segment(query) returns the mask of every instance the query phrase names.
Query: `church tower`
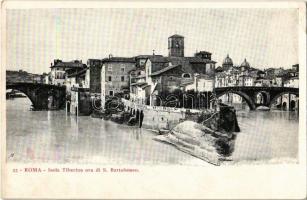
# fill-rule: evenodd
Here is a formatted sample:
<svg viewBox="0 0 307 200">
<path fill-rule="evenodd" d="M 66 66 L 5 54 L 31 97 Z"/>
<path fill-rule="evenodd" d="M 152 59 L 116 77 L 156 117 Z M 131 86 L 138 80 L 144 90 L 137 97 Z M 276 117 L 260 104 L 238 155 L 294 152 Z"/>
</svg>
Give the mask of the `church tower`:
<svg viewBox="0 0 307 200">
<path fill-rule="evenodd" d="M 176 57 L 184 57 L 184 37 L 180 35 L 175 34 L 175 35 L 170 36 L 168 39 L 168 44 L 169 56 Z"/>
</svg>

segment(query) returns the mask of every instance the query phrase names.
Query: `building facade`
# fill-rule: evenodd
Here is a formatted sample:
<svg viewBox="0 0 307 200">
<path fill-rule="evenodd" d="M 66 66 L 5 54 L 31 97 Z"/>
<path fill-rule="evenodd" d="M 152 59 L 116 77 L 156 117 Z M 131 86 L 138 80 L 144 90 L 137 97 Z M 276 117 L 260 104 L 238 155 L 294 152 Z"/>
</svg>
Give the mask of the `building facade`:
<svg viewBox="0 0 307 200">
<path fill-rule="evenodd" d="M 206 91 L 212 91 L 214 86 L 215 65 L 215 61 L 211 60 L 211 53 L 206 51 L 201 51 L 196 53 L 191 57 L 184 57 L 184 40 L 183 36 L 178 35 L 174 35 L 168 38 L 168 44 L 169 56 L 154 55 L 148 56 L 137 56 L 136 59 L 137 62 L 136 69 L 132 71 L 130 75 L 131 79 L 130 96 L 130 100 L 140 104 L 144 104 L 153 106 L 158 105 L 159 98 L 164 95 L 171 94 L 177 91 L 185 92 L 192 90 L 201 92 Z"/>
<path fill-rule="evenodd" d="M 90 92 L 89 94 L 90 78 L 90 72 L 88 68 L 83 68 L 85 69 L 72 71 L 71 69 L 66 71 L 66 78 L 65 82 L 66 88 L 66 111 L 69 113 L 76 115 L 87 115 L 91 114 L 92 109 L 91 105 Z"/>
<path fill-rule="evenodd" d="M 105 105 L 106 97 L 111 97 L 117 95 L 122 95 L 129 94 L 130 82 L 130 72 L 135 69 L 135 68 L 136 63 L 135 58 L 119 57 L 110 57 L 102 60 L 101 79 L 101 102 L 103 107 Z"/>
<path fill-rule="evenodd" d="M 66 62 L 61 61 L 63 60 L 55 59 L 53 65 L 51 62 L 51 67 L 50 78 L 51 82 L 50 83 L 54 85 L 65 85 L 66 73 L 67 70 L 71 70 L 75 71 L 84 69 L 85 67 L 86 69 L 86 65 L 82 63 L 82 61 L 77 60 Z"/>
</svg>

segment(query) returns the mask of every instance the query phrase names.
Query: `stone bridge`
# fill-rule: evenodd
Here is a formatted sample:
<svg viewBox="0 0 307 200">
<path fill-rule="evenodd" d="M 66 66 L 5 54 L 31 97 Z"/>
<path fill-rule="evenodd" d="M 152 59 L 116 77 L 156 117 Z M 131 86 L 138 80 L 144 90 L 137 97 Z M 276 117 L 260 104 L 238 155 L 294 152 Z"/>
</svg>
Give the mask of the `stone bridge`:
<svg viewBox="0 0 307 200">
<path fill-rule="evenodd" d="M 33 109 L 36 110 L 56 110 L 61 109 L 65 107 L 66 88 L 65 86 L 61 86 L 51 85 L 39 83 L 17 82 L 13 83 L 14 82 L 7 82 L 6 85 L 6 89 L 12 89 L 17 90 L 23 93 L 29 98 L 32 103 Z"/>
<path fill-rule="evenodd" d="M 292 94 L 297 96 L 298 98 L 299 94 L 299 88 L 283 87 L 267 87 L 247 86 L 243 86 L 239 87 L 223 87 L 215 88 L 214 90 L 217 97 L 221 97 L 225 94 L 231 93 L 236 94 L 243 98 L 247 103 L 249 107 L 251 110 L 255 110 L 258 106 L 262 106 L 271 107 L 274 102 L 280 97 L 285 94 Z M 257 97 L 260 93 L 262 95 L 263 99 L 262 103 L 257 103 Z"/>
</svg>

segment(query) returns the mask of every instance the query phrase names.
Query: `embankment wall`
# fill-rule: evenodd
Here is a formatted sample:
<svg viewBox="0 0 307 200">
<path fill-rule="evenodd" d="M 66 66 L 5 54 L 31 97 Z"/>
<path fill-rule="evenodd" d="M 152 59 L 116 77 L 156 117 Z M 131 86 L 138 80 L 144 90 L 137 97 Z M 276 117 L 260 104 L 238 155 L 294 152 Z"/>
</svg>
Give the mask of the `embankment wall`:
<svg viewBox="0 0 307 200">
<path fill-rule="evenodd" d="M 139 105 L 135 103 L 125 99 L 121 99 L 125 107 L 125 111 L 135 111 L 139 110 L 139 112 L 143 111 L 144 116 L 143 120 L 142 127 L 155 130 L 166 129 L 170 130 L 174 127 L 180 122 L 184 120 L 193 118 L 193 116 L 197 115 L 197 114 L 202 111 L 194 109 L 176 108 L 157 106 L 155 106 Z"/>
</svg>

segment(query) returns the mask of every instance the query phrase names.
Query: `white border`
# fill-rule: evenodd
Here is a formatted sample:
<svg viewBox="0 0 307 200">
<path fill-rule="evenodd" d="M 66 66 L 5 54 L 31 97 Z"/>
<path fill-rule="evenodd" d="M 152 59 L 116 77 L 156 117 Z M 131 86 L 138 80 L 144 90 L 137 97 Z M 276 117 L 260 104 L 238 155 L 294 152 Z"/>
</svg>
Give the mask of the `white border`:
<svg viewBox="0 0 307 200">
<path fill-rule="evenodd" d="M 123 166 L 139 168 L 141 172 L 137 174 L 67 174 L 63 173 L 53 174 L 11 174 L 12 168 L 17 167 L 34 167 L 30 164 L 5 164 L 5 126 L 5 97 L 1 94 L 1 120 L 2 162 L 3 166 L 2 172 L 4 184 L 2 194 L 4 198 L 105 198 L 219 198 L 226 199 L 251 198 L 255 199 L 262 198 L 296 198 L 301 199 L 306 197 L 306 31 L 306 7 L 304 3 L 275 2 L 247 3 L 229 3 L 221 2 L 217 3 L 187 2 L 114 2 L 106 1 L 102 2 L 94 1 L 89 2 L 81 1 L 74 2 L 54 1 L 46 1 L 42 3 L 38 1 L 5 1 L 2 5 L 1 13 L 2 19 L 1 89 L 4 95 L 5 88 L 5 20 L 4 9 L 64 8 L 163 8 L 167 7 L 174 8 L 298 8 L 300 12 L 299 19 L 299 44 L 300 86 L 299 153 L 299 164 L 277 164 L 226 166 L 216 167 L 212 166 L 206 167 L 174 166 Z M 43 164 L 34 166 L 47 167 L 61 167 L 65 165 Z M 70 167 L 78 167 L 78 165 L 70 165 Z M 98 166 L 102 167 L 115 167 L 113 166 Z M 97 165 L 87 167 L 97 167 Z"/>
</svg>

